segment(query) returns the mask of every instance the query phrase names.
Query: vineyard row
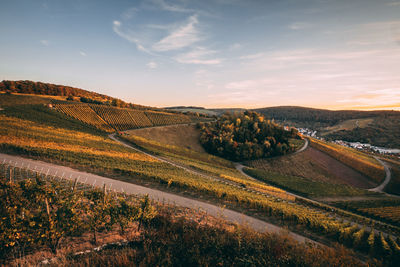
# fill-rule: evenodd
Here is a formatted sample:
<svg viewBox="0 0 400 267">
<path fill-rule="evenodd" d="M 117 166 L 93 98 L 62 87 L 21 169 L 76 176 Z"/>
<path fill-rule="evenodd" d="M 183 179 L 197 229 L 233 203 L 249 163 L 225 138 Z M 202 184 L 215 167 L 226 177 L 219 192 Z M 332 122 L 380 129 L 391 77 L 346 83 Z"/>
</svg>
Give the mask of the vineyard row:
<svg viewBox="0 0 400 267">
<path fill-rule="evenodd" d="M 176 114 L 154 111 L 147 111 L 121 108 L 92 104 L 53 104 L 56 110 L 63 113 L 68 116 L 106 132 L 121 131 L 147 127 L 171 125 L 176 124 L 186 124 L 198 121 L 198 118 L 189 116 L 182 114 Z"/>
</svg>

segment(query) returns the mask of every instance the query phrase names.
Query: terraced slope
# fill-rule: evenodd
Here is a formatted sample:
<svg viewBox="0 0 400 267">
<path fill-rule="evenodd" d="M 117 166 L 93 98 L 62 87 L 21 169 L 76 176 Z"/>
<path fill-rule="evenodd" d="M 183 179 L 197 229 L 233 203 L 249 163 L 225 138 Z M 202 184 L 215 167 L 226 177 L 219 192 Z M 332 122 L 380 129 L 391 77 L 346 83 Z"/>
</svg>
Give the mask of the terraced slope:
<svg viewBox="0 0 400 267">
<path fill-rule="evenodd" d="M 145 111 L 132 109 L 120 108 L 110 106 L 91 104 L 53 104 L 56 110 L 61 112 L 71 117 L 93 126 L 99 129 L 107 132 L 120 131 L 149 127 L 189 123 L 196 121 L 194 117 L 192 118 L 186 115 L 153 111 Z"/>
<path fill-rule="evenodd" d="M 89 107 L 90 106 L 84 104 L 80 105 L 60 104 L 56 104 L 58 105 L 55 105 L 56 110 L 60 111 L 68 116 L 72 117 L 85 123 L 93 126 L 101 130 L 103 130 L 107 132 L 113 132 L 113 128 L 111 128 L 109 124 L 96 114 L 93 109 Z"/>
<path fill-rule="evenodd" d="M 175 124 L 179 124 L 190 123 L 192 122 L 189 117 L 184 115 L 178 114 L 174 114 L 162 112 L 148 111 L 144 112 L 153 124 L 155 126 L 159 126 Z"/>
</svg>

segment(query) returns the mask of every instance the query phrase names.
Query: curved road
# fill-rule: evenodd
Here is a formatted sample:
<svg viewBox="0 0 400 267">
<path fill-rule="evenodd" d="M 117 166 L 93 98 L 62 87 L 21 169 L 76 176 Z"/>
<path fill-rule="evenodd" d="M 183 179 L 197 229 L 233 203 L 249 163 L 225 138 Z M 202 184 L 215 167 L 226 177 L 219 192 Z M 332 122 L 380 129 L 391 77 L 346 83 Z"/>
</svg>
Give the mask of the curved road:
<svg viewBox="0 0 400 267">
<path fill-rule="evenodd" d="M 56 177 L 55 179 L 61 178 L 73 181 L 77 178 L 80 183 L 88 184 L 95 187 L 103 187 L 104 185 L 108 188 L 115 191 L 141 195 L 148 194 L 151 199 L 161 202 L 165 202 L 179 206 L 203 210 L 209 214 L 218 217 L 222 216 L 226 220 L 235 223 L 246 225 L 259 232 L 269 232 L 274 233 L 287 232 L 287 230 L 266 222 L 240 213 L 232 210 L 223 208 L 215 205 L 173 194 L 162 191 L 149 188 L 142 186 L 92 174 L 70 168 L 36 160 L 27 159 L 22 157 L 0 153 L 0 162 L 4 164 L 9 164 L 17 167 L 24 168 L 44 174 Z M 321 244 L 312 240 L 289 231 L 289 236 L 300 242 L 306 243 Z M 134 150 L 141 151 L 136 149 Z"/>
<path fill-rule="evenodd" d="M 250 179 L 254 180 L 259 181 L 259 180 L 245 173 L 243 170 L 246 166 L 245 166 L 238 162 L 237 162 L 235 163 L 234 164 L 235 168 L 243 175 Z M 295 194 L 285 190 L 285 191 L 287 194 L 297 198 L 303 199 L 314 203 L 316 204 L 320 202 L 318 202 L 308 198 Z M 309 143 L 308 139 L 306 137 L 305 140 L 305 144 L 298 150 L 293 153 L 294 155 L 303 151 L 308 147 Z"/>
<path fill-rule="evenodd" d="M 293 153 L 296 154 L 302 152 L 307 148 L 309 144 L 309 140 L 306 138 L 302 139 L 305 140 L 305 145 L 304 143 L 303 147 Z"/>
<path fill-rule="evenodd" d="M 385 179 L 382 184 L 374 188 L 368 189 L 369 191 L 385 193 L 383 191 L 387 184 L 390 182 L 391 178 L 391 173 L 389 165 L 385 162 L 379 159 L 378 157 L 374 156 L 373 156 L 378 162 L 384 166 L 385 174 Z"/>
</svg>

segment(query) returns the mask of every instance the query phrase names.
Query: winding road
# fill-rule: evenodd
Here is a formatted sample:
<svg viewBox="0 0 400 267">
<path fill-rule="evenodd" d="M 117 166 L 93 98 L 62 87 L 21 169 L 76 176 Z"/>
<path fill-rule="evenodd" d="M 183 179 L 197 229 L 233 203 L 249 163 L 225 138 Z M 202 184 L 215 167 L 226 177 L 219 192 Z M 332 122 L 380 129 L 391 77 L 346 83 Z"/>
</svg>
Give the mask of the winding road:
<svg viewBox="0 0 400 267">
<path fill-rule="evenodd" d="M 101 176 L 77 170 L 70 168 L 36 160 L 27 159 L 22 157 L 0 153 L 0 162 L 22 168 L 59 178 L 73 181 L 76 179 L 81 183 L 96 187 L 103 187 L 104 185 L 109 189 L 130 194 L 134 194 L 143 195 L 148 194 L 151 199 L 161 202 L 165 202 L 179 206 L 203 210 L 213 216 L 222 217 L 228 221 L 235 223 L 247 225 L 253 229 L 260 232 L 269 232 L 273 233 L 286 232 L 297 241 L 305 243 L 321 244 L 306 237 L 297 234 L 280 227 L 238 212 L 200 201 L 154 189 Z M 186 171 L 212 179 L 219 180 L 213 177 L 193 170 L 169 160 L 151 154 L 134 147 L 126 142 L 117 138 L 114 133 L 108 136 L 113 140 L 129 148 L 158 160 L 182 169 Z M 386 175 L 385 182 L 375 189 L 379 192 L 383 189 L 390 180 L 390 171 L 387 165 L 378 159 L 385 167 Z M 256 179 L 243 172 L 243 165 L 239 163 L 235 163 L 236 169 L 249 179 L 255 180 Z M 288 192 L 287 194 L 316 203 L 320 203 L 319 202 Z M 302 148 L 294 153 L 299 153 L 305 150 L 308 146 L 309 142 L 305 138 L 305 143 Z"/>
<path fill-rule="evenodd" d="M 101 176 L 77 170 L 67 167 L 36 160 L 0 153 L 0 161 L 1 163 L 23 168 L 43 174 L 60 178 L 73 181 L 78 178 L 78 182 L 90 185 L 94 187 L 103 187 L 104 185 L 109 189 L 130 194 L 144 195 L 148 194 L 151 199 L 161 202 L 173 204 L 179 206 L 202 210 L 215 217 L 221 217 L 230 222 L 248 226 L 253 229 L 259 232 L 267 232 L 276 233 L 285 232 L 294 239 L 303 243 L 321 244 L 310 239 L 292 232 L 289 232 L 285 229 L 258 219 L 242 214 L 238 212 L 211 204 L 166 192 L 154 189 Z M 137 151 L 141 151 L 126 144 L 124 144 Z"/>
<path fill-rule="evenodd" d="M 383 191 L 384 189 L 389 182 L 390 182 L 391 178 L 391 173 L 389 165 L 385 162 L 379 159 L 378 157 L 374 156 L 373 156 L 379 163 L 383 165 L 385 172 L 385 180 L 378 186 L 374 188 L 368 189 L 370 191 L 383 193 L 387 194 L 384 192 Z"/>
</svg>

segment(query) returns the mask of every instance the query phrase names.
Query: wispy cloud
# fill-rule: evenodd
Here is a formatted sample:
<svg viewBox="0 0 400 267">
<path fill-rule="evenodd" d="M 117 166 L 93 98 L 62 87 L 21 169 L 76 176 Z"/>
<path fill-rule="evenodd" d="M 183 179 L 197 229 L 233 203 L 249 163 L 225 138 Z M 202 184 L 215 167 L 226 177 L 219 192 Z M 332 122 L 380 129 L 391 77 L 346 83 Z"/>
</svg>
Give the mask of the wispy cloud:
<svg viewBox="0 0 400 267">
<path fill-rule="evenodd" d="M 40 43 L 45 46 L 49 46 L 49 41 L 47 40 L 40 40 Z"/>
<path fill-rule="evenodd" d="M 211 57 L 212 56 L 217 52 L 215 51 L 206 49 L 202 47 L 198 47 L 188 52 L 180 54 L 173 58 L 177 61 L 177 62 L 185 64 L 190 64 L 211 65 L 216 65 L 221 63 L 223 59 Z"/>
<path fill-rule="evenodd" d="M 152 2 L 158 6 L 162 9 L 166 11 L 177 12 L 185 13 L 194 12 L 194 10 L 192 9 L 188 9 L 178 5 L 169 3 L 163 0 L 153 0 Z"/>
<path fill-rule="evenodd" d="M 394 2 L 390 2 L 385 5 L 389 6 L 400 6 L 400 1 L 396 1 Z"/>
<path fill-rule="evenodd" d="M 262 53 L 258 53 L 246 55 L 240 57 L 240 59 L 246 60 L 257 59 L 264 56 L 266 54 L 264 53 L 260 52 Z"/>
<path fill-rule="evenodd" d="M 117 35 L 126 40 L 136 45 L 137 49 L 140 51 L 153 55 L 156 55 L 147 49 L 142 45 L 140 41 L 133 32 L 126 32 L 122 31 L 121 26 L 122 28 L 122 22 L 117 20 L 114 20 L 113 23 L 113 30 Z"/>
<path fill-rule="evenodd" d="M 138 11 L 139 10 L 135 7 L 131 7 L 133 8 L 130 8 L 123 12 L 121 16 L 123 20 L 128 20 L 134 17 Z"/>
<path fill-rule="evenodd" d="M 400 20 L 389 20 L 387 21 L 380 21 L 369 23 L 359 24 L 349 28 L 345 33 L 352 38 L 346 44 L 353 46 L 357 45 L 362 46 L 370 45 L 371 46 L 387 45 L 394 44 L 400 44 Z"/>
<path fill-rule="evenodd" d="M 290 28 L 288 29 L 295 30 L 301 30 L 309 28 L 313 26 L 312 24 L 305 22 L 296 22 L 294 23 L 293 23 L 288 26 Z"/>
<path fill-rule="evenodd" d="M 159 66 L 158 65 L 156 62 L 152 61 L 149 62 L 145 65 L 150 69 L 155 69 Z"/>
<path fill-rule="evenodd" d="M 228 50 L 232 51 L 237 50 L 243 47 L 242 46 L 240 43 L 235 43 L 231 45 L 230 45 L 228 49 Z"/>
<path fill-rule="evenodd" d="M 85 52 L 81 51 L 78 53 L 82 56 L 86 57 L 87 55 Z"/>
<path fill-rule="evenodd" d="M 201 40 L 198 30 L 196 28 L 196 24 L 198 24 L 198 20 L 197 15 L 192 15 L 194 16 L 189 17 L 188 21 L 186 24 L 179 27 L 171 32 L 170 34 L 159 41 L 152 46 L 153 50 L 161 52 L 180 49 L 191 45 Z"/>
</svg>

